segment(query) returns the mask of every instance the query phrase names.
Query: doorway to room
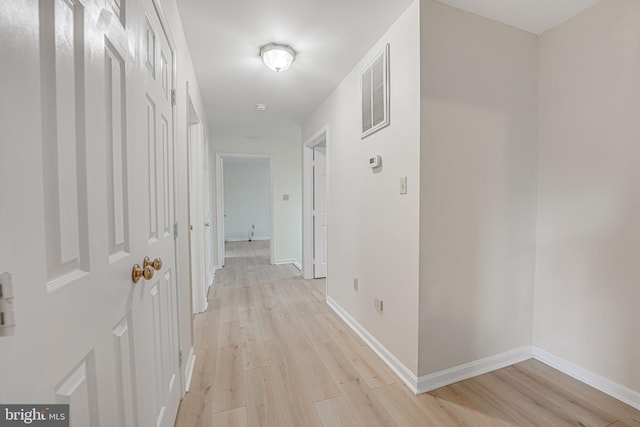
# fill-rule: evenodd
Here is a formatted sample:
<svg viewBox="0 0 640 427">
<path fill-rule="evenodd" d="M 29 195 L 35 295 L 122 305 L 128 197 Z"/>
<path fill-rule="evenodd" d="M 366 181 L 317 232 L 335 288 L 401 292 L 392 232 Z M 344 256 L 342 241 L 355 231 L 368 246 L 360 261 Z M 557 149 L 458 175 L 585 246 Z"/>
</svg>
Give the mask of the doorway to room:
<svg viewBox="0 0 640 427">
<path fill-rule="evenodd" d="M 219 249 L 219 261 L 223 266 L 240 262 L 239 258 L 261 258 L 265 258 L 268 263 L 273 263 L 273 208 L 271 182 L 271 160 L 269 156 L 226 154 L 217 154 L 218 173 Z"/>
</svg>

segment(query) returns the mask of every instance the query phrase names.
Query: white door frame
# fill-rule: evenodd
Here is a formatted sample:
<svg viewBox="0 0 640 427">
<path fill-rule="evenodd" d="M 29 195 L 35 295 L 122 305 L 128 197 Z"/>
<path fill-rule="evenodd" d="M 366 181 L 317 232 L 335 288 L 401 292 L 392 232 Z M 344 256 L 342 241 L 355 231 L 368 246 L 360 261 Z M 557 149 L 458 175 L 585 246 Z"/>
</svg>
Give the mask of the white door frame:
<svg viewBox="0 0 640 427">
<path fill-rule="evenodd" d="M 323 127 L 305 142 L 303 146 L 303 204 L 302 211 L 303 227 L 302 262 L 304 279 L 313 279 L 314 275 L 313 267 L 313 248 L 314 242 L 313 219 L 313 151 L 315 146 L 325 141 L 327 146 L 327 157 L 326 164 L 327 182 L 329 174 L 329 125 Z M 327 202 L 327 224 L 329 220 L 328 209 L 328 199 Z"/>
<path fill-rule="evenodd" d="M 191 314 L 203 313 L 207 308 L 207 292 L 205 288 L 205 273 L 204 252 L 198 249 L 205 243 L 200 241 L 204 236 L 199 235 L 200 229 L 204 224 L 196 224 L 193 230 L 194 223 L 198 221 L 199 212 L 197 207 L 202 200 L 202 192 L 198 181 L 194 182 L 194 174 L 195 180 L 199 179 L 200 170 L 198 164 L 192 164 L 194 160 L 199 161 L 193 158 L 200 152 L 200 148 L 193 145 L 205 143 L 202 124 L 195 110 L 188 87 L 187 88 L 187 179 L 188 189 L 187 193 L 189 230 L 188 234 L 189 244 L 189 254 L 191 302 Z M 194 137 L 196 132 L 201 133 L 198 137 Z M 199 267 L 203 268 L 202 272 Z"/>
<path fill-rule="evenodd" d="M 218 267 L 224 266 L 225 259 L 224 218 L 224 183 L 223 160 L 226 158 L 234 158 L 249 159 L 253 158 L 268 159 L 269 163 L 270 215 L 270 264 L 274 264 L 275 232 L 275 192 L 273 186 L 274 182 L 273 177 L 273 165 L 272 156 L 259 154 L 235 153 L 230 153 L 216 152 L 216 202 L 218 257 Z"/>
</svg>

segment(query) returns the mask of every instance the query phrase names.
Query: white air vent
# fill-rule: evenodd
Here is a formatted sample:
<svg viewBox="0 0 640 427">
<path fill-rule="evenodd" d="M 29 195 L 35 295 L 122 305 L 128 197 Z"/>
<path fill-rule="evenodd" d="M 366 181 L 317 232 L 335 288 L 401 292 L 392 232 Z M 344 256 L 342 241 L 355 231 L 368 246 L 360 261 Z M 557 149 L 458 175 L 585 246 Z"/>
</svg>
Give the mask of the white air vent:
<svg viewBox="0 0 640 427">
<path fill-rule="evenodd" d="M 362 124 L 362 133 L 361 138 L 364 138 L 389 124 L 389 44 L 386 44 L 384 49 L 369 63 L 361 73 Z"/>
</svg>

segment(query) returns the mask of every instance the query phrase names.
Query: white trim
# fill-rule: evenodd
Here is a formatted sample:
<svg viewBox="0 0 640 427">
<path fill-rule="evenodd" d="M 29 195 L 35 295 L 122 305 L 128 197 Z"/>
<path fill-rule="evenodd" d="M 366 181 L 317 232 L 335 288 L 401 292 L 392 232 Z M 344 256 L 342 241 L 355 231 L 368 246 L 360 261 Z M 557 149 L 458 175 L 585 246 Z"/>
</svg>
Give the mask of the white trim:
<svg viewBox="0 0 640 427">
<path fill-rule="evenodd" d="M 301 273 L 303 270 L 302 265 L 298 262 L 297 261 L 292 263 Z"/>
<path fill-rule="evenodd" d="M 207 289 L 211 287 L 214 284 L 216 272 L 220 269 L 216 266 L 214 266 L 213 269 L 212 277 L 210 282 L 207 287 Z M 208 289 L 206 293 L 208 294 Z M 208 298 L 208 295 L 207 296 Z"/>
<path fill-rule="evenodd" d="M 360 337 L 400 378 L 415 394 L 420 394 L 483 374 L 534 358 L 539 361 L 626 404 L 640 410 L 640 392 L 636 391 L 552 354 L 536 346 L 524 346 L 491 356 L 417 378 L 414 374 L 334 300 L 328 295 L 326 302 L 345 323 L 355 331 Z"/>
<path fill-rule="evenodd" d="M 223 212 L 224 208 L 223 203 L 224 199 L 223 190 L 223 160 L 219 153 L 215 153 L 215 168 L 216 208 L 216 222 L 217 256 L 217 264 L 223 267 L 225 260 L 224 224 Z"/>
<path fill-rule="evenodd" d="M 631 389 L 625 386 L 603 377 L 596 373 L 586 369 L 552 354 L 538 347 L 532 347 L 532 354 L 535 359 L 552 367 L 594 388 L 639 410 L 640 410 L 640 392 Z"/>
<path fill-rule="evenodd" d="M 354 319 L 331 297 L 327 296 L 327 303 L 360 337 L 400 378 L 415 394 L 420 394 L 476 376 L 530 359 L 533 351 L 530 346 L 521 347 L 482 359 L 474 361 L 445 370 L 437 372 L 417 378 L 415 374 L 399 360 L 372 335 Z"/>
<path fill-rule="evenodd" d="M 417 388 L 418 394 L 423 393 L 461 381 L 525 361 L 532 358 L 532 346 L 524 346 L 484 358 L 476 360 L 444 370 L 422 376 L 418 380 Z"/>
<path fill-rule="evenodd" d="M 329 126 L 327 125 L 322 127 L 307 140 L 303 143 L 303 201 L 302 214 L 303 225 L 302 270 L 304 279 L 312 279 L 314 275 L 313 256 L 313 226 L 312 222 L 313 190 L 313 170 L 312 166 L 313 160 L 313 147 L 325 141 L 327 146 L 327 168 L 326 173 L 328 182 L 329 170 Z M 327 213 L 329 213 L 328 208 L 327 204 Z"/>
<path fill-rule="evenodd" d="M 216 206 L 217 228 L 218 252 L 218 264 L 224 266 L 225 259 L 224 218 L 224 186 L 223 181 L 224 177 L 223 170 L 223 160 L 226 158 L 239 158 L 248 159 L 253 158 L 268 159 L 269 163 L 269 170 L 270 212 L 270 235 L 273 236 L 270 240 L 270 263 L 275 264 L 274 260 L 275 254 L 275 199 L 276 195 L 274 183 L 274 164 L 272 155 L 241 153 L 215 152 L 216 176 Z"/>
<path fill-rule="evenodd" d="M 272 263 L 275 265 L 294 264 L 298 261 L 295 259 L 280 259 L 282 260 L 277 260 Z"/>
<path fill-rule="evenodd" d="M 333 309 L 335 313 L 345 321 L 360 337 L 400 378 L 416 395 L 417 393 L 417 386 L 418 382 L 417 378 L 409 368 L 408 368 L 387 349 L 372 335 L 354 319 L 334 300 L 329 296 L 326 297 L 327 304 Z"/>
<path fill-rule="evenodd" d="M 243 237 L 241 238 L 229 238 L 225 239 L 225 242 L 249 242 L 248 238 L 247 237 Z M 263 241 L 270 240 L 270 237 L 256 237 L 252 238 L 252 241 Z"/>
<path fill-rule="evenodd" d="M 196 356 L 193 347 L 191 347 L 189 355 L 185 369 L 184 375 L 185 379 L 185 393 L 189 391 L 192 378 L 194 370 Z"/>
</svg>

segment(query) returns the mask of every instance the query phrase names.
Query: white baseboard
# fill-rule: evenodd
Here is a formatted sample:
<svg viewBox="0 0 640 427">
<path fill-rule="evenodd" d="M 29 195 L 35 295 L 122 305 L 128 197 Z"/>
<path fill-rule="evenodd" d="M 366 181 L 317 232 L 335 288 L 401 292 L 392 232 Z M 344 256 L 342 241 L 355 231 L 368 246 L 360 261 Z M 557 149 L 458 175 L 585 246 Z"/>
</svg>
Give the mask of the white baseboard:
<svg viewBox="0 0 640 427">
<path fill-rule="evenodd" d="M 185 368 L 185 393 L 189 391 L 191 383 L 195 365 L 195 361 L 196 357 L 193 346 L 191 347 Z"/>
<path fill-rule="evenodd" d="M 302 272 L 303 269 L 301 264 L 299 262 L 295 261 L 294 263 L 293 261 L 293 264 L 298 270 Z"/>
<path fill-rule="evenodd" d="M 214 269 L 213 273 L 211 277 L 211 280 L 207 287 L 207 289 L 211 287 L 213 284 L 215 280 L 215 276 L 218 269 L 217 267 L 214 267 Z"/>
<path fill-rule="evenodd" d="M 515 349 L 499 354 L 467 363 L 445 370 L 417 378 L 415 374 L 401 362 L 372 335 L 356 321 L 331 297 L 327 297 L 327 303 L 374 351 L 402 380 L 415 394 L 420 394 L 479 375 L 517 363 L 531 358 L 531 347 L 527 346 Z"/>
<path fill-rule="evenodd" d="M 398 376 L 413 392 L 417 394 L 417 387 L 418 383 L 417 378 L 409 368 L 408 368 L 387 349 L 372 335 L 363 327 L 333 299 L 327 295 L 327 303 L 336 313 L 340 317 L 344 320 L 346 324 L 352 328 L 360 337 Z"/>
<path fill-rule="evenodd" d="M 280 260 L 275 260 L 273 264 L 275 265 L 294 264 L 298 261 L 295 259 L 282 259 Z"/>
<path fill-rule="evenodd" d="M 226 237 L 225 242 L 248 242 L 250 238 L 246 237 L 241 237 L 239 238 L 227 238 Z M 255 241 L 261 241 L 270 240 L 270 237 L 254 237 L 250 240 Z"/>
<path fill-rule="evenodd" d="M 491 356 L 417 378 L 415 374 L 400 361 L 333 299 L 327 295 L 327 303 L 346 324 L 357 333 L 360 337 L 400 378 L 415 394 L 420 394 L 521 362 L 533 358 L 554 368 L 596 389 L 635 408 L 640 410 L 640 392 L 636 391 L 563 359 L 535 346 L 524 346 Z"/>
<path fill-rule="evenodd" d="M 518 363 L 528 360 L 532 357 L 532 346 L 524 346 L 481 359 L 476 360 L 460 365 L 441 371 L 419 377 L 417 386 L 418 394 L 423 393 L 461 381 L 480 375 Z"/>
<path fill-rule="evenodd" d="M 574 378 L 639 410 L 640 410 L 640 393 L 620 384 L 610 380 L 577 365 L 552 354 L 538 347 L 534 346 L 532 352 L 534 358 Z"/>
</svg>

